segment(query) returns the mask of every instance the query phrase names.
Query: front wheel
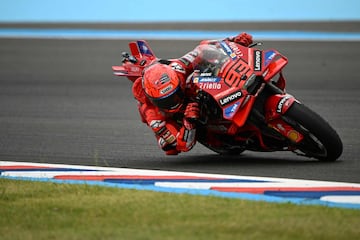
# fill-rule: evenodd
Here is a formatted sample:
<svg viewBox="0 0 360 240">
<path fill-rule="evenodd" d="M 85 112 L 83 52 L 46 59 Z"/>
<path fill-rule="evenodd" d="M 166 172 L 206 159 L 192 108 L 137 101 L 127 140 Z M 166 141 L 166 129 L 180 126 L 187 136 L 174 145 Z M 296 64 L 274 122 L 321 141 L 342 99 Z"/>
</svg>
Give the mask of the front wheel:
<svg viewBox="0 0 360 240">
<path fill-rule="evenodd" d="M 341 140 L 339 136 L 335 130 L 320 116 L 316 113 L 302 104 L 295 102 L 284 115 L 284 120 L 293 127 L 299 132 L 304 135 L 304 139 L 299 143 L 295 146 L 308 157 L 313 157 L 321 161 L 335 161 L 339 158 L 342 153 L 343 149 L 343 145 Z"/>
</svg>

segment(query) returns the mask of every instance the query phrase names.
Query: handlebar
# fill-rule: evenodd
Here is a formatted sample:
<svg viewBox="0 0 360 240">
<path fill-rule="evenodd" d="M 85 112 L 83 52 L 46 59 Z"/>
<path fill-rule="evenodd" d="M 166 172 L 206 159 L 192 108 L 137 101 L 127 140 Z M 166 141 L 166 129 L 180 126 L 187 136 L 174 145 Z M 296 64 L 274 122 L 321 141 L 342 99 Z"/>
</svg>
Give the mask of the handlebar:
<svg viewBox="0 0 360 240">
<path fill-rule="evenodd" d="M 264 44 L 261 42 L 256 42 L 251 44 L 247 47 L 251 48 L 257 46 L 261 46 Z"/>
<path fill-rule="evenodd" d="M 123 58 L 122 62 L 130 61 L 132 63 L 137 63 L 138 60 L 136 59 L 137 58 L 131 55 L 128 54 L 130 53 L 124 52 L 122 54 Z"/>
</svg>

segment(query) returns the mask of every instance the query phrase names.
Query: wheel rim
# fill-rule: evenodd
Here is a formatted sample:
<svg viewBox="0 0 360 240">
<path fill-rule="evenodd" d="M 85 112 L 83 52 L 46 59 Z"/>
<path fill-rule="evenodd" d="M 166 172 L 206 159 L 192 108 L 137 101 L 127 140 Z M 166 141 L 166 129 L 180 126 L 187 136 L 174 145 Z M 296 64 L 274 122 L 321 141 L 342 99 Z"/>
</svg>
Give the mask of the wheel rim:
<svg viewBox="0 0 360 240">
<path fill-rule="evenodd" d="M 301 133 L 304 137 L 304 138 L 300 143 L 296 144 L 297 148 L 308 156 L 314 157 L 317 158 L 323 158 L 327 157 L 327 150 L 320 140 L 307 129 L 301 125 L 297 122 L 289 118 L 283 118 L 285 119 L 283 120 L 295 128 L 294 129 Z"/>
<path fill-rule="evenodd" d="M 317 138 L 312 134 L 308 132 L 304 135 L 304 139 L 298 146 L 298 148 L 307 155 L 314 157 L 319 157 L 323 158 L 327 156 L 327 151 L 326 149 L 319 139 Z"/>
</svg>

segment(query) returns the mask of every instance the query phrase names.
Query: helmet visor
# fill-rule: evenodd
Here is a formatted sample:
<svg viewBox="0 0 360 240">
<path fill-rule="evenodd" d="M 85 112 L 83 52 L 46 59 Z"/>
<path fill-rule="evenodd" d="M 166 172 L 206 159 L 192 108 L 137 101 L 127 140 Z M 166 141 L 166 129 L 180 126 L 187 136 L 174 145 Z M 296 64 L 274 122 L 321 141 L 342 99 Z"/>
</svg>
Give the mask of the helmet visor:
<svg viewBox="0 0 360 240">
<path fill-rule="evenodd" d="M 182 105 L 183 101 L 184 95 L 180 87 L 178 86 L 175 91 L 168 95 L 160 98 L 150 98 L 151 102 L 156 106 L 161 109 L 169 111 L 176 110 Z"/>
</svg>

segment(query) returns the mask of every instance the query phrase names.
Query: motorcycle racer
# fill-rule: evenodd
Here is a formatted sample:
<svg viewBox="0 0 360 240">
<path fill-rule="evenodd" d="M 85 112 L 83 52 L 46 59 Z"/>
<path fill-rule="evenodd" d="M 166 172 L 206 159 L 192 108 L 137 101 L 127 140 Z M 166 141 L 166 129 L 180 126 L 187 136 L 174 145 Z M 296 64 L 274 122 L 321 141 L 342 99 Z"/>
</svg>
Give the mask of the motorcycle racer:
<svg viewBox="0 0 360 240">
<path fill-rule="evenodd" d="M 135 80 L 132 88 L 133 94 L 138 103 L 138 108 L 142 122 L 151 128 L 154 133 L 160 148 L 165 151 L 166 155 L 176 155 L 181 152 L 186 152 L 192 149 L 196 142 L 196 126 L 195 122 L 199 117 L 199 107 L 194 98 L 196 94 L 192 86 L 191 76 L 197 63 L 201 62 L 202 54 L 201 44 L 212 44 L 219 41 L 212 41 L 204 40 L 193 50 L 178 59 L 162 60 L 157 61 L 144 69 L 142 76 Z M 224 41 L 235 42 L 244 46 L 249 46 L 252 42 L 252 36 L 246 33 L 242 33 L 236 36 L 224 39 Z"/>
</svg>

